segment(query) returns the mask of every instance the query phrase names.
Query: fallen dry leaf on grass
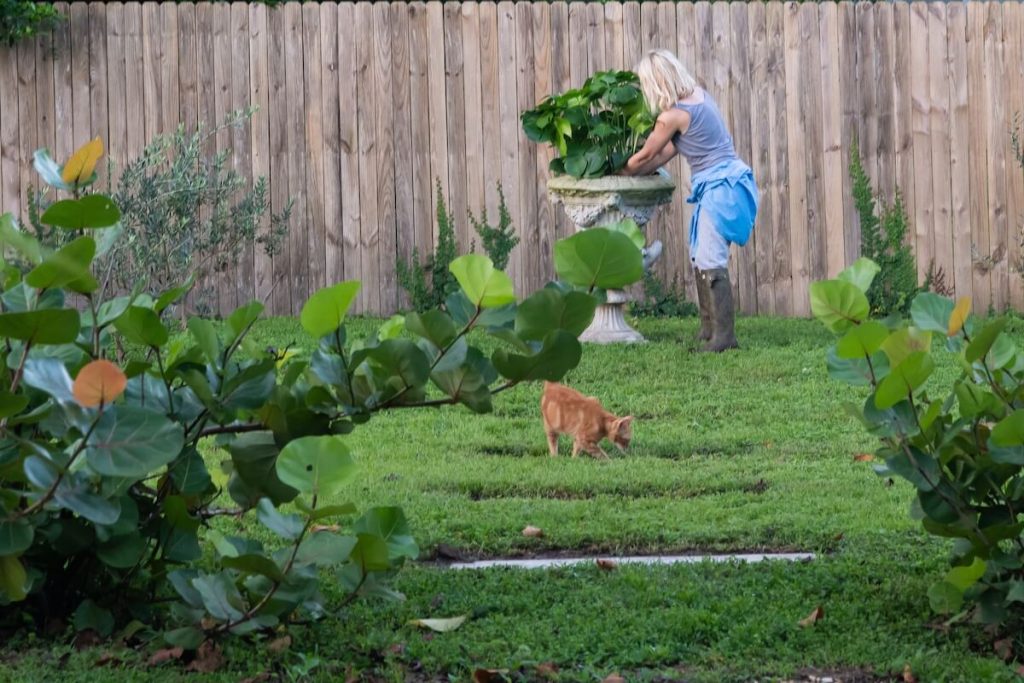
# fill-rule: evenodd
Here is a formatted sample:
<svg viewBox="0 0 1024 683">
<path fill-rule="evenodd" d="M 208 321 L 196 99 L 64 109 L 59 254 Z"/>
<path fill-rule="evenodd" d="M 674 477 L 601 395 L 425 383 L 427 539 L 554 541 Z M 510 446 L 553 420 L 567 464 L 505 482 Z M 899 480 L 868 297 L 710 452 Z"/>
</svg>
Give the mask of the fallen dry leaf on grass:
<svg viewBox="0 0 1024 683">
<path fill-rule="evenodd" d="M 335 524 L 336 525 L 315 525 L 310 528 L 313 533 L 324 531 L 332 532 L 336 532 L 340 530 L 340 526 Z"/>
<path fill-rule="evenodd" d="M 441 633 L 453 631 L 460 627 L 468 618 L 469 614 L 456 617 L 441 619 L 415 619 L 408 622 L 411 625 L 419 626 L 425 628 Z"/>
<path fill-rule="evenodd" d="M 545 536 L 543 530 L 537 527 L 533 526 L 527 526 L 522 530 L 522 535 L 528 537 L 535 537 L 537 538 Z"/>
<path fill-rule="evenodd" d="M 625 683 L 625 679 L 620 675 L 616 672 L 611 674 L 604 679 L 602 683 Z"/>
<path fill-rule="evenodd" d="M 610 571 L 616 569 L 618 565 L 615 561 L 607 559 L 597 559 L 596 563 L 599 568 L 606 571 Z"/>
<path fill-rule="evenodd" d="M 197 652 L 194 660 L 186 667 L 186 671 L 201 673 L 212 673 L 218 670 L 223 664 L 223 656 L 219 646 L 209 640 L 201 644 Z"/>
<path fill-rule="evenodd" d="M 267 650 L 275 655 L 279 655 L 286 651 L 292 645 L 292 639 L 290 635 L 285 635 L 270 642 L 267 646 Z"/>
<path fill-rule="evenodd" d="M 801 627 L 809 627 L 821 620 L 824 616 L 824 609 L 819 605 L 806 617 L 798 622 Z"/>
<path fill-rule="evenodd" d="M 867 462 L 875 460 L 875 455 L 868 453 L 862 453 L 854 456 L 854 462 Z"/>
<path fill-rule="evenodd" d="M 904 668 L 903 675 L 903 683 L 917 683 L 917 680 L 913 673 L 910 665 L 906 664 Z"/>
<path fill-rule="evenodd" d="M 500 669 L 478 669 L 474 671 L 473 676 L 474 683 L 496 683 L 506 680 L 504 675 L 508 670 Z"/>
<path fill-rule="evenodd" d="M 172 648 L 166 648 L 158 650 L 151 655 L 147 662 L 150 667 L 158 665 L 168 661 L 179 659 L 182 657 L 184 651 L 182 647 L 176 647 Z"/>
</svg>

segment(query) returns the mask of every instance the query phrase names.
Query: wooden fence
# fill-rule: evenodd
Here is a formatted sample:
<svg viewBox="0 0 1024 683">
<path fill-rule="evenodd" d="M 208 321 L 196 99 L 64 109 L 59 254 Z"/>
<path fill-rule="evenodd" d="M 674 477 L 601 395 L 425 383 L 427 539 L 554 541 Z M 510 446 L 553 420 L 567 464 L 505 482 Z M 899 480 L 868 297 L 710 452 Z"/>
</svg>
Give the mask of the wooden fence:
<svg viewBox="0 0 1024 683">
<path fill-rule="evenodd" d="M 921 3 L 494 3 L 379 3 L 266 6 L 241 4 L 74 3 L 61 9 L 71 18 L 52 35 L 0 52 L 0 186 L 4 210 L 18 210 L 33 179 L 31 153 L 45 145 L 61 160 L 93 135 L 103 136 L 114 162 L 121 166 L 158 133 L 220 119 L 232 109 L 259 106 L 251 126 L 219 136 L 217 146 L 232 149 L 234 166 L 249 176 L 267 176 L 275 210 L 295 198 L 292 228 L 283 251 L 271 259 L 252 249 L 217 286 L 220 308 L 263 297 L 274 313 L 295 313 L 314 289 L 346 278 L 364 281 L 358 310 L 386 314 L 403 303 L 395 275 L 395 259 L 429 251 L 435 238 L 435 180 L 450 199 L 459 243 L 467 249 L 474 238 L 467 212 L 496 217 L 500 181 L 521 241 L 509 268 L 521 294 L 552 276 L 552 243 L 570 232 L 566 219 L 548 202 L 544 188 L 550 151 L 528 142 L 520 131 L 518 114 L 547 94 L 580 84 L 593 70 L 630 67 L 649 47 L 673 48 L 707 84 L 727 118 L 740 155 L 751 163 L 763 194 L 753 241 L 734 253 L 732 266 L 740 309 L 751 314 L 806 315 L 809 282 L 835 273 L 859 254 L 859 232 L 847 171 L 852 141 L 859 139 L 867 171 L 887 201 L 898 187 L 906 203 L 920 275 L 933 261 L 959 296 L 973 296 L 976 310 L 1024 308 L 1019 230 L 1024 204 L 1024 177 L 1011 148 L 1010 132 L 1015 112 L 1024 110 L 1024 6 L 1016 2 Z M 678 161 L 670 167 L 681 188 L 649 232 L 667 245 L 661 274 L 694 291 L 686 250 L 688 173 Z"/>
</svg>

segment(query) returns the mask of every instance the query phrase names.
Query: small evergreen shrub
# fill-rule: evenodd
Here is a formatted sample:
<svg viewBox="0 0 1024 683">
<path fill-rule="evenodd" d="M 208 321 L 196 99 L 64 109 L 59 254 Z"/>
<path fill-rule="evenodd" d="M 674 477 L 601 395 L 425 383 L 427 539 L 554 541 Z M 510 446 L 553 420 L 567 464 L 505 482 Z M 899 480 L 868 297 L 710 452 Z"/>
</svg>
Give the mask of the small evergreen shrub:
<svg viewBox="0 0 1024 683">
<path fill-rule="evenodd" d="M 850 173 L 853 184 L 853 196 L 861 227 L 861 255 L 875 262 L 880 268 L 879 273 L 867 294 L 872 313 L 877 315 L 906 314 L 915 295 L 925 289 L 918 286 L 915 258 L 910 247 L 904 242 L 908 229 L 909 221 L 898 190 L 893 205 L 881 206 L 880 213 L 876 210 L 880 203 L 873 193 L 870 179 L 865 172 L 857 143 L 854 141 L 851 152 Z"/>
<path fill-rule="evenodd" d="M 0 42 L 9 47 L 24 39 L 30 38 L 53 29 L 63 18 L 50 3 L 40 3 L 24 0 L 0 0 Z"/>
<path fill-rule="evenodd" d="M 686 299 L 685 292 L 677 277 L 673 277 L 671 284 L 667 284 L 653 272 L 644 273 L 643 286 L 643 298 L 631 303 L 631 314 L 637 317 L 670 318 L 695 316 L 698 311 L 694 303 Z"/>
<path fill-rule="evenodd" d="M 497 226 L 493 226 L 488 223 L 486 207 L 482 211 L 481 217 L 477 219 L 470 211 L 469 219 L 475 230 L 481 239 L 482 245 L 486 254 L 499 270 L 507 267 L 512 250 L 519 244 L 520 239 L 516 236 L 506 202 L 502 187 L 499 182 L 497 189 L 499 196 L 499 220 Z M 475 252 L 475 242 L 471 250 Z"/>
</svg>

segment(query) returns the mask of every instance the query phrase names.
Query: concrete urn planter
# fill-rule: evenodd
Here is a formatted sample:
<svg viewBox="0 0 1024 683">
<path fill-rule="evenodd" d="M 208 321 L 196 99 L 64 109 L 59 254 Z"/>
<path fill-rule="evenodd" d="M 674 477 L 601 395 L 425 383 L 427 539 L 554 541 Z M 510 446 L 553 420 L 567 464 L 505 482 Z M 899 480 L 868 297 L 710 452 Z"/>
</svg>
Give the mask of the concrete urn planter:
<svg viewBox="0 0 1024 683">
<path fill-rule="evenodd" d="M 661 206 L 670 202 L 676 185 L 665 171 L 654 175 L 637 177 L 629 176 L 610 176 L 580 179 L 569 176 L 555 176 L 547 182 L 549 197 L 553 204 L 560 204 L 578 231 L 615 223 L 631 218 L 643 230 Z M 607 303 L 599 306 L 593 321 L 580 337 L 581 341 L 597 343 L 632 343 L 645 341 L 641 334 L 628 325 L 624 315 L 624 305 L 631 299 L 623 290 L 607 290 Z"/>
</svg>

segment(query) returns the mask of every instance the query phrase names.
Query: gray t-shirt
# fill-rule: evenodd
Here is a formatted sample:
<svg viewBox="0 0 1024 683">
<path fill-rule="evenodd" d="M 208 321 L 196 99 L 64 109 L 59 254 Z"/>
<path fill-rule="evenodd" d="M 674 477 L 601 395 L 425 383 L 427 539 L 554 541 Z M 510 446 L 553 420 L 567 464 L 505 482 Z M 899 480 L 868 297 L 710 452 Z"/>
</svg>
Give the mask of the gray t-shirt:
<svg viewBox="0 0 1024 683">
<path fill-rule="evenodd" d="M 688 112 L 691 118 L 689 126 L 684 135 L 676 133 L 672 140 L 678 152 L 686 158 L 694 174 L 698 173 L 722 162 L 737 159 L 733 141 L 726 128 L 725 122 L 714 100 L 707 92 L 702 90 L 704 97 L 704 102 L 697 104 L 676 103 L 675 107 Z"/>
</svg>

